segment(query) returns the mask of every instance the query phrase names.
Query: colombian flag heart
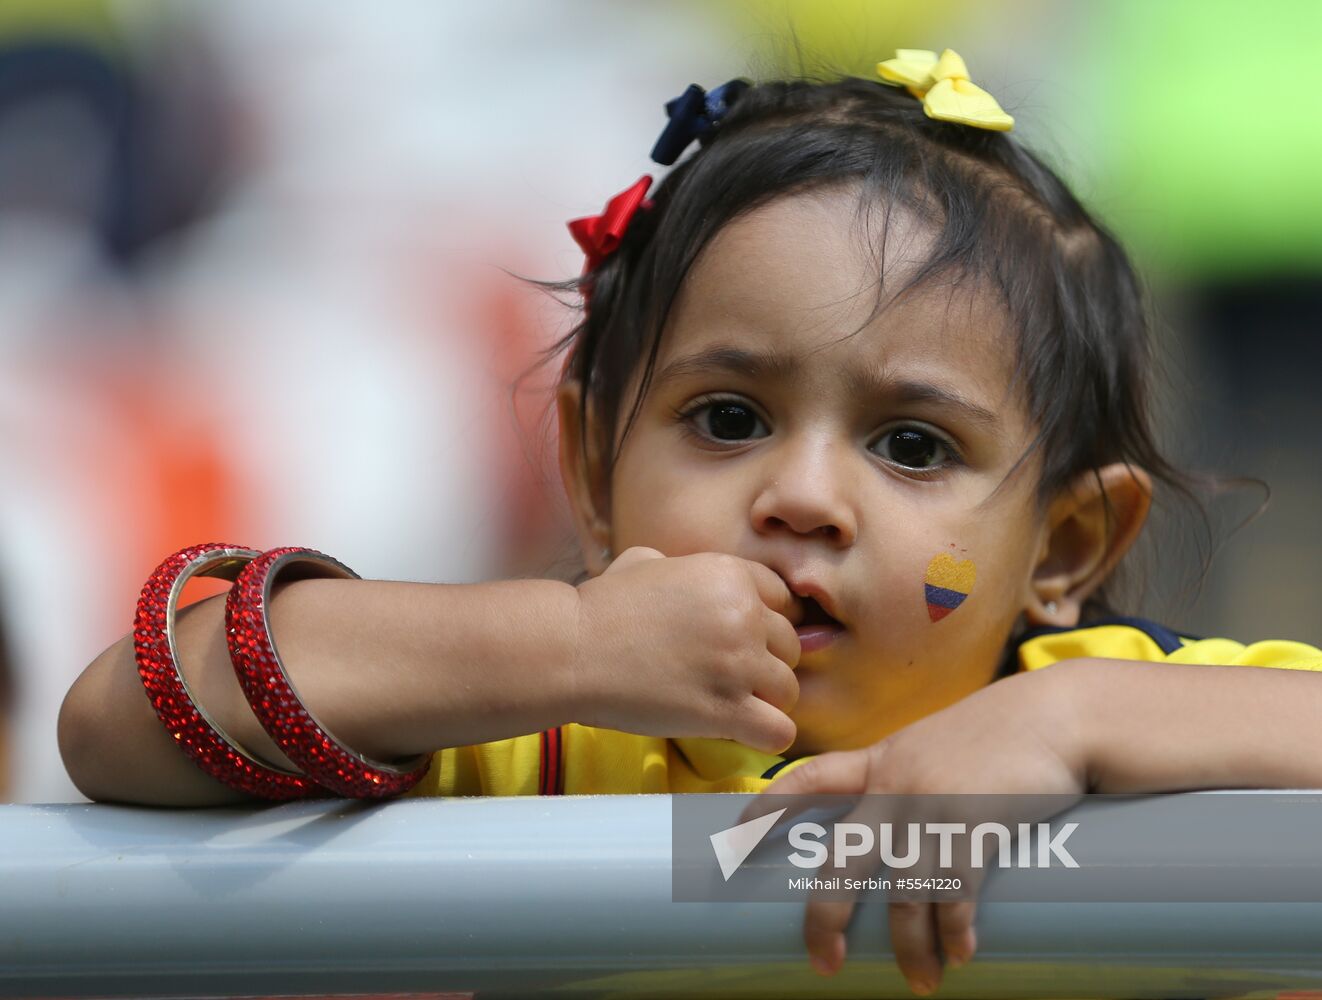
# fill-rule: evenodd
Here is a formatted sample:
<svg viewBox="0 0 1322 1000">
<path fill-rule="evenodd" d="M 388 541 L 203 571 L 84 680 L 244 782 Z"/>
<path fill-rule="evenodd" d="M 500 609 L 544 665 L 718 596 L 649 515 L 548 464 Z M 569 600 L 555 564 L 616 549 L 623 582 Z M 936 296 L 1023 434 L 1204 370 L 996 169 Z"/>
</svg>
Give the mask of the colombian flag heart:
<svg viewBox="0 0 1322 1000">
<path fill-rule="evenodd" d="M 929 615 L 932 621 L 936 622 L 960 606 L 972 590 L 977 575 L 972 560 L 958 561 L 947 553 L 942 553 L 932 559 L 927 569 L 925 579 L 925 594 Z"/>
</svg>

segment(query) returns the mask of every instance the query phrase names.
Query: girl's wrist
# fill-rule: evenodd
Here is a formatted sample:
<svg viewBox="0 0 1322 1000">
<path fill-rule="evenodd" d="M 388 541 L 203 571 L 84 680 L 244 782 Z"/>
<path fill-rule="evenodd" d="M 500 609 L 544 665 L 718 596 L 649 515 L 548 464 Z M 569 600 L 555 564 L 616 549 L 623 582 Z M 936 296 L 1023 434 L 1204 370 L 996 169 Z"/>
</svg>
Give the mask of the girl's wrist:
<svg viewBox="0 0 1322 1000">
<path fill-rule="evenodd" d="M 526 597 L 525 614 L 532 611 L 542 623 L 541 637 L 542 653 L 540 668 L 529 674 L 521 672 L 510 678 L 512 684 L 534 685 L 541 690 L 535 699 L 541 706 L 536 711 L 541 717 L 535 726 L 539 730 L 577 721 L 582 682 L 579 667 L 579 631 L 580 601 L 578 591 L 572 584 L 551 580 L 527 580 L 518 582 L 529 589 L 519 597 Z"/>
<path fill-rule="evenodd" d="M 1014 676 L 1025 681 L 1036 700 L 1036 732 L 1076 777 L 1080 791 L 1095 792 L 1103 764 L 1099 754 L 1102 745 L 1094 738 L 1096 717 L 1095 660 L 1081 658 L 1060 661 L 1047 667 Z"/>
<path fill-rule="evenodd" d="M 602 657 L 607 655 L 602 648 L 603 627 L 591 601 L 586 600 L 581 587 L 573 587 L 573 614 L 570 620 L 570 641 L 563 664 L 565 700 L 561 703 L 566 721 L 595 727 L 616 728 L 609 706 L 610 696 L 603 686 L 603 676 L 597 668 Z M 615 632 L 615 627 L 608 623 L 604 628 L 609 632 Z"/>
</svg>

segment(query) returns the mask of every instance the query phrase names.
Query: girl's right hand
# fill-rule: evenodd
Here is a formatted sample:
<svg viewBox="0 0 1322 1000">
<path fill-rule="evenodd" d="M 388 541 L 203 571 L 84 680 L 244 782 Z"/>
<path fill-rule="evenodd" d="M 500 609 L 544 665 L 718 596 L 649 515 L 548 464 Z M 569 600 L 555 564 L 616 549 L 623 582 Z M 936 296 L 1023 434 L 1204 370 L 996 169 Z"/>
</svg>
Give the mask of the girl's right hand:
<svg viewBox="0 0 1322 1000">
<path fill-rule="evenodd" d="M 668 558 L 653 548 L 633 547 L 620 554 L 602 575 L 580 584 L 576 652 L 572 670 L 575 722 L 652 736 L 728 738 L 769 753 L 782 753 L 795 740 L 796 726 L 787 714 L 797 702 L 799 686 L 793 671 L 800 657 L 800 642 L 790 619 L 802 614 L 801 604 L 775 572 L 765 566 L 727 554 L 703 553 Z"/>
</svg>

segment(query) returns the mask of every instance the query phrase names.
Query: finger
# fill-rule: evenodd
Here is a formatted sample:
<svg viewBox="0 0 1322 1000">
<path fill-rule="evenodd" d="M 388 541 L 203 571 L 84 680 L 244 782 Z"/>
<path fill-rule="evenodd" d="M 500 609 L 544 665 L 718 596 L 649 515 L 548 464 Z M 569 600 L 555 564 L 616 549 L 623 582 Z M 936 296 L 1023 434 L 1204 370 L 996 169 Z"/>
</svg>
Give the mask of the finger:
<svg viewBox="0 0 1322 1000">
<path fill-rule="evenodd" d="M 874 879 L 883 862 L 875 844 L 875 835 L 878 825 L 869 821 L 878 811 L 877 801 L 865 797 L 849 796 L 853 804 L 846 816 L 834 818 L 831 828 L 830 873 L 842 879 L 838 882 L 852 898 L 841 901 L 836 890 L 829 903 L 811 904 L 806 919 L 806 939 L 814 959 L 814 967 L 825 974 L 834 974 L 843 963 L 846 952 L 844 929 L 860 895 L 886 886 L 884 880 Z"/>
<path fill-rule="evenodd" d="M 731 738 L 748 746 L 769 754 L 782 754 L 794 741 L 796 734 L 796 724 L 782 711 L 762 698 L 750 695 L 735 716 Z"/>
<path fill-rule="evenodd" d="M 801 643 L 794 627 L 787 618 L 768 608 L 763 611 L 767 632 L 767 649 L 775 657 L 792 668 L 797 666 L 801 655 Z"/>
<path fill-rule="evenodd" d="M 807 947 L 810 963 L 819 974 L 830 976 L 838 972 L 846 957 L 846 946 L 845 931 L 854 911 L 855 903 L 851 901 L 836 901 L 811 899 L 806 906 L 804 924 L 804 940 Z"/>
<path fill-rule="evenodd" d="M 868 765 L 865 751 L 840 751 L 809 758 L 775 779 L 741 814 L 740 822 L 746 822 L 782 808 L 784 803 L 764 797 L 771 795 L 860 795 L 865 787 Z M 803 803 L 790 811 L 795 815 L 814 804 L 806 799 Z"/>
<path fill-rule="evenodd" d="M 643 546 L 633 546 L 616 556 L 609 564 L 602 575 L 618 572 L 628 567 L 648 560 L 664 558 L 664 554 L 655 549 Z"/>
<path fill-rule="evenodd" d="M 921 996 L 928 995 L 936 989 L 941 979 L 936 922 L 933 904 L 918 900 L 900 900 L 889 903 L 889 924 L 892 946 L 898 967 L 912 991 Z"/>
<path fill-rule="evenodd" d="M 762 602 L 770 609 L 791 621 L 801 619 L 803 612 L 802 601 L 796 595 L 792 594 L 784 580 L 774 571 L 760 563 L 744 560 L 746 566 L 752 576 Z"/>
<path fill-rule="evenodd" d="M 799 681 L 792 668 L 777 658 L 767 656 L 762 663 L 762 668 L 754 683 L 753 694 L 787 713 L 793 709 L 799 697 Z"/>
<path fill-rule="evenodd" d="M 867 751 L 837 751 L 811 757 L 778 778 L 763 793 L 788 794 L 857 795 L 865 791 L 869 765 Z"/>
<path fill-rule="evenodd" d="M 937 903 L 936 908 L 937 936 L 948 967 L 956 968 L 971 960 L 976 950 L 976 937 L 973 924 L 976 910 L 976 901 L 962 901 L 947 903 Z"/>
</svg>

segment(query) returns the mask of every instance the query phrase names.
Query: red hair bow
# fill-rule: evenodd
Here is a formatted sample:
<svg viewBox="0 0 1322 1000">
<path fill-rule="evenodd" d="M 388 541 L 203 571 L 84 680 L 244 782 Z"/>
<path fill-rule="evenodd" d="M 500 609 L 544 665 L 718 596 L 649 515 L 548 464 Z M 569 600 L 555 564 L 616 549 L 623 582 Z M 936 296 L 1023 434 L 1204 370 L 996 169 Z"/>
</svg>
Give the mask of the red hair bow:
<svg viewBox="0 0 1322 1000">
<path fill-rule="evenodd" d="M 576 219 L 569 222 L 568 227 L 574 239 L 586 255 L 585 274 L 596 269 L 604 259 L 617 249 L 634 215 L 640 207 L 646 210 L 652 208 L 652 202 L 645 197 L 652 182 L 651 175 L 644 175 L 632 186 L 610 199 L 601 215 Z"/>
</svg>

